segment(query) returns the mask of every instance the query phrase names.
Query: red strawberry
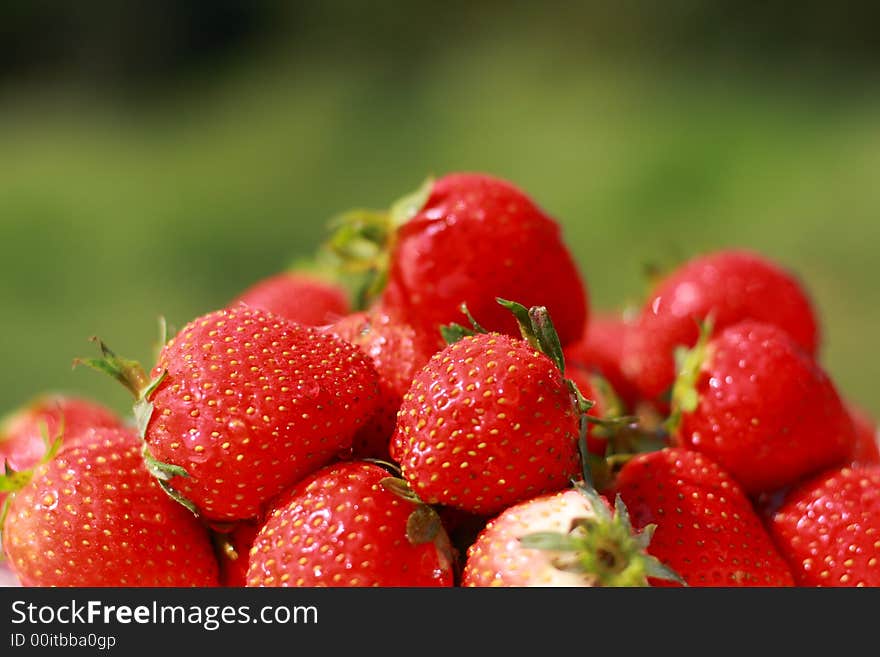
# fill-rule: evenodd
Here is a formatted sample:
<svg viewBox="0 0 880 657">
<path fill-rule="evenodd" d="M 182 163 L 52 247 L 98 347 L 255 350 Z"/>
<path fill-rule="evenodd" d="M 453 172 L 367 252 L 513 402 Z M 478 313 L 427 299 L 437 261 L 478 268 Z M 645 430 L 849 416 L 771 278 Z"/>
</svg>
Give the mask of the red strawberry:
<svg viewBox="0 0 880 657">
<path fill-rule="evenodd" d="M 327 466 L 299 483 L 278 500 L 259 532 L 251 548 L 248 576 L 248 586 L 291 586 L 402 587 L 453 586 L 453 573 L 448 540 L 436 513 L 400 488 L 403 482 L 390 476 L 386 470 L 372 463 L 353 461 Z"/>
<path fill-rule="evenodd" d="M 648 551 L 676 572 L 691 586 L 793 586 L 791 572 L 771 541 L 749 499 L 733 478 L 718 465 L 699 453 L 677 448 L 669 448 L 634 457 L 618 472 L 616 490 L 628 507 L 635 526 L 657 525 Z"/>
<path fill-rule="evenodd" d="M 291 271 L 286 271 L 259 281 L 245 291 L 231 303 L 230 308 L 242 304 L 269 311 L 287 319 L 306 326 L 323 326 L 334 321 L 350 312 L 347 291 L 338 285 L 311 274 Z"/>
<path fill-rule="evenodd" d="M 626 508 L 618 502 L 613 515 L 606 501 L 588 488 L 578 488 L 541 496 L 513 505 L 489 522 L 470 549 L 462 577 L 462 586 L 498 586 L 514 587 L 533 586 L 647 586 L 650 578 L 677 579 L 676 575 L 644 551 L 651 540 L 652 528 L 639 533 L 632 530 Z"/>
<path fill-rule="evenodd" d="M 715 331 L 719 331 L 742 320 L 751 319 L 773 324 L 788 332 L 795 341 L 812 354 L 816 352 L 819 341 L 817 324 L 811 302 L 799 283 L 792 275 L 761 256 L 745 251 L 725 250 L 694 258 L 662 280 L 647 301 L 625 338 L 623 368 L 625 375 L 633 381 L 645 399 L 656 400 L 669 390 L 675 379 L 674 350 L 679 345 L 690 347 L 696 343 L 699 333 L 698 323 L 713 315 Z"/>
<path fill-rule="evenodd" d="M 128 429 L 91 429 L 91 435 L 78 444 L 62 448 L 53 460 L 38 467 L 29 482 L 13 496 L 3 528 L 4 549 L 10 564 L 24 586 L 76 586 L 83 587 L 136 586 L 215 586 L 217 582 L 217 563 L 207 531 L 189 512 L 166 495 L 144 466 L 141 454 L 142 442 Z"/>
<path fill-rule="evenodd" d="M 224 522 L 259 517 L 263 503 L 351 447 L 353 436 L 374 413 L 379 389 L 375 369 L 356 347 L 335 337 L 291 322 L 263 310 L 243 307 L 213 312 L 193 320 L 163 347 L 150 382 L 139 368 L 110 354 L 103 362 L 105 369 L 115 370 L 139 399 L 136 410 L 148 449 L 148 465 L 166 488 L 209 520 Z"/>
<path fill-rule="evenodd" d="M 876 421 L 871 418 L 863 409 L 852 404 L 846 404 L 855 429 L 855 442 L 850 457 L 851 464 L 856 466 L 867 465 L 880 465 L 880 430 Z"/>
<path fill-rule="evenodd" d="M 439 503 L 482 515 L 492 515 L 521 500 L 543 493 L 563 489 L 580 470 L 578 450 L 579 415 L 568 382 L 561 373 L 562 353 L 557 338 L 554 349 L 540 341 L 540 320 L 528 329 L 523 321 L 524 332 L 531 330 L 531 342 L 497 333 L 469 334 L 436 354 L 415 378 L 401 405 L 391 455 L 402 465 L 402 474 L 416 493 L 429 504 Z M 536 347 L 556 355 L 554 360 Z"/>
<path fill-rule="evenodd" d="M 367 312 L 354 313 L 329 326 L 326 330 L 357 346 L 370 358 L 379 376 L 380 401 L 379 409 L 370 422 L 359 431 L 354 440 L 352 452 L 352 458 L 368 458 L 389 459 L 389 442 L 395 428 L 397 412 L 414 376 L 428 360 L 433 352 L 420 340 L 411 327 L 393 320 L 379 307 Z"/>
<path fill-rule="evenodd" d="M 673 406 L 681 411 L 680 422 L 672 437 L 673 444 L 690 448 L 705 454 L 729 472 L 749 494 L 774 491 L 827 467 L 842 463 L 850 452 L 855 438 L 853 425 L 832 381 L 811 356 L 779 327 L 752 321 L 745 321 L 725 329 L 691 352 L 673 394 Z"/>
<path fill-rule="evenodd" d="M 527 305 L 541 303 L 552 312 L 563 345 L 580 338 L 588 315 L 588 295 L 577 267 L 562 238 L 559 224 L 522 191 L 508 181 L 477 173 L 455 173 L 426 184 L 420 191 L 398 202 L 386 216 L 378 213 L 351 213 L 332 244 L 343 257 L 358 257 L 364 250 L 364 235 L 378 243 L 378 253 L 372 256 L 375 268 L 388 274 L 374 281 L 374 291 L 386 282 L 381 298 L 385 310 L 441 347 L 439 327 L 458 320 L 463 302 L 488 330 L 517 335 L 517 327 L 512 318 L 495 304 L 496 296 L 517 300 Z"/>
<path fill-rule="evenodd" d="M 880 466 L 873 465 L 857 468 L 843 468 L 827 471 L 801 484 L 786 494 L 779 508 L 772 513 L 768 522 L 768 528 L 781 553 L 787 558 L 798 584 L 802 586 L 834 586 L 839 587 L 880 586 Z"/>
<path fill-rule="evenodd" d="M 0 425 L 0 465 L 4 462 L 17 471 L 32 469 L 41 460 L 46 451 L 46 441 L 63 435 L 66 444 L 91 428 L 122 428 L 123 422 L 112 411 L 94 402 L 73 396 L 53 394 L 37 398 L 4 419 Z"/>
<path fill-rule="evenodd" d="M 231 529 L 221 535 L 219 560 L 220 572 L 220 584 L 225 587 L 245 587 L 247 582 L 247 574 L 249 563 L 249 553 L 260 527 L 259 522 L 239 522 Z"/>
<path fill-rule="evenodd" d="M 592 315 L 584 333 L 580 339 L 566 347 L 565 354 L 568 363 L 598 373 L 607 380 L 618 397 L 631 409 L 635 408 L 639 395 L 633 383 L 627 378 L 622 369 L 624 340 L 629 323 L 623 316 L 609 313 Z"/>
</svg>

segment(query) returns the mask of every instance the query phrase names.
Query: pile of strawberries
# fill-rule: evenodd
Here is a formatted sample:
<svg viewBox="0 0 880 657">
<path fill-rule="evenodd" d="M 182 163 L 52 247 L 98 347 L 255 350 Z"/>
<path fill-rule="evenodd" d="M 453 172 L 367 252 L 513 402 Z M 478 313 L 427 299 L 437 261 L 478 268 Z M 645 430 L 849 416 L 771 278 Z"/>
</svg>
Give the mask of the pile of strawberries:
<svg viewBox="0 0 880 657">
<path fill-rule="evenodd" d="M 663 274 L 640 308 L 615 314 L 591 313 L 587 288 L 556 223 L 516 186 L 488 175 L 456 174 L 430 181 L 385 211 L 352 211 L 332 221 L 332 236 L 318 253 L 337 272 L 334 280 L 291 270 L 257 283 L 223 308 L 194 319 L 166 341 L 151 369 L 119 356 L 98 339 L 99 357 L 76 361 L 115 377 L 132 395 L 132 414 L 123 418 L 93 402 L 71 395 L 47 395 L 9 416 L 0 429 L 3 552 L 9 568 L 24 586 L 880 586 L 880 454 L 875 423 L 841 397 L 818 358 L 820 338 L 815 309 L 800 282 L 782 267 L 753 252 L 732 250 L 703 254 Z"/>
</svg>

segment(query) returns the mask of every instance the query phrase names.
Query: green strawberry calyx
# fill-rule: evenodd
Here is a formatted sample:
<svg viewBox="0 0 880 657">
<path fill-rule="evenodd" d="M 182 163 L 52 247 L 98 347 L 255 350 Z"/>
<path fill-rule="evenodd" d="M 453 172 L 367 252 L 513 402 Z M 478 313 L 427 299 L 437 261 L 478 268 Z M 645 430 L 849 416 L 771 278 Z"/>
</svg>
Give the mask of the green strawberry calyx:
<svg viewBox="0 0 880 657">
<path fill-rule="evenodd" d="M 585 498 L 594 514 L 572 520 L 569 532 L 536 532 L 520 537 L 519 542 L 523 548 L 553 552 L 551 563 L 555 569 L 581 576 L 588 585 L 606 587 L 643 587 L 649 585 L 648 577 L 672 581 L 686 585 L 680 576 L 647 552 L 656 525 L 649 525 L 638 531 L 633 528 L 628 511 L 620 496 L 616 497 L 613 510 L 609 508 L 604 499 L 588 484 L 576 483 L 575 487 Z"/>
<path fill-rule="evenodd" d="M 674 434 L 679 428 L 683 414 L 692 412 L 697 408 L 699 401 L 699 395 L 697 389 L 697 384 L 702 367 L 708 356 L 707 350 L 708 344 L 713 332 L 714 324 L 714 317 L 710 315 L 704 320 L 699 323 L 699 337 L 693 347 L 678 346 L 674 352 L 677 375 L 671 391 L 670 408 L 670 414 L 665 423 L 665 428 L 669 434 Z"/>
<path fill-rule="evenodd" d="M 146 442 L 146 432 L 155 406 L 150 400 L 153 394 L 166 378 L 167 374 L 165 369 L 151 379 L 139 362 L 119 357 L 99 338 L 93 336 L 92 341 L 98 344 L 101 354 L 100 358 L 78 358 L 74 360 L 74 367 L 82 365 L 111 376 L 123 385 L 134 397 L 133 413 L 138 434 L 144 443 L 142 453 L 146 468 L 155 479 L 164 492 L 195 515 L 199 516 L 199 510 L 195 504 L 171 486 L 170 481 L 175 477 L 189 477 L 189 473 L 181 466 L 159 461 L 153 457 Z M 165 345 L 164 322 L 160 322 L 161 333 L 160 342 Z"/>
<path fill-rule="evenodd" d="M 471 337 L 480 334 L 486 334 L 489 332 L 477 322 L 468 309 L 466 303 L 460 304 L 460 310 L 466 317 L 471 325 L 471 328 L 455 323 L 451 323 L 440 327 L 440 332 L 443 339 L 447 345 L 452 344 L 459 341 L 465 337 Z"/>
<path fill-rule="evenodd" d="M 433 188 L 434 178 L 429 176 L 418 189 L 396 200 L 387 210 L 354 209 L 343 213 L 331 219 L 328 224 L 330 236 L 322 247 L 321 254 L 326 262 L 331 262 L 341 276 L 357 276 L 358 282 L 354 307 L 359 310 L 365 309 L 383 290 L 387 281 L 390 254 L 394 246 L 398 229 L 418 213 L 425 205 Z"/>
</svg>

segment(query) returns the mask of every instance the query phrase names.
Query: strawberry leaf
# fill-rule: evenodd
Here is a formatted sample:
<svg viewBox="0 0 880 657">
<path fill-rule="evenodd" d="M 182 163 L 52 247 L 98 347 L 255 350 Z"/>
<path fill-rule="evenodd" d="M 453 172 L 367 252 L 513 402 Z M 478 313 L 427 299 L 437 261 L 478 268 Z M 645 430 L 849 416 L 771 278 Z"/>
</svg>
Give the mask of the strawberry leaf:
<svg viewBox="0 0 880 657">
<path fill-rule="evenodd" d="M 143 459 L 148 470 L 155 478 L 161 482 L 167 482 L 177 476 L 187 478 L 189 474 L 184 467 L 159 461 L 153 457 L 146 444 L 145 444 L 142 451 Z"/>
<path fill-rule="evenodd" d="M 474 331 L 456 323 L 440 326 L 440 332 L 443 339 L 448 346 L 455 343 L 466 337 L 471 337 L 477 334 Z"/>
<path fill-rule="evenodd" d="M 580 547 L 579 543 L 570 535 L 553 532 L 536 532 L 521 537 L 519 541 L 523 548 L 565 552 L 577 551 Z"/>
<path fill-rule="evenodd" d="M 196 505 L 182 494 L 171 486 L 168 482 L 161 479 L 157 479 L 157 482 L 161 489 L 172 499 L 186 508 L 194 515 L 198 517 L 200 514 Z"/>
<path fill-rule="evenodd" d="M 379 482 L 385 489 L 394 494 L 401 499 L 415 504 L 422 505 L 422 501 L 412 490 L 406 481 L 397 477 L 385 477 Z"/>
</svg>

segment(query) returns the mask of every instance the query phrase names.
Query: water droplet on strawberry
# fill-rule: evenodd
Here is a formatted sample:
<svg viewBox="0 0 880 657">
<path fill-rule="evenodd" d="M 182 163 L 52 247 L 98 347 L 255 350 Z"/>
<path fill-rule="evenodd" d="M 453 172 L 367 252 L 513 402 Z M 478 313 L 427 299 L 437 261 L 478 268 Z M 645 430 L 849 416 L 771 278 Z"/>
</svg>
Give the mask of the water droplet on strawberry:
<svg viewBox="0 0 880 657">
<path fill-rule="evenodd" d="M 58 495 L 57 491 L 50 491 L 45 494 L 41 501 L 41 507 L 47 510 L 52 510 L 56 508 L 58 503 Z"/>
</svg>

